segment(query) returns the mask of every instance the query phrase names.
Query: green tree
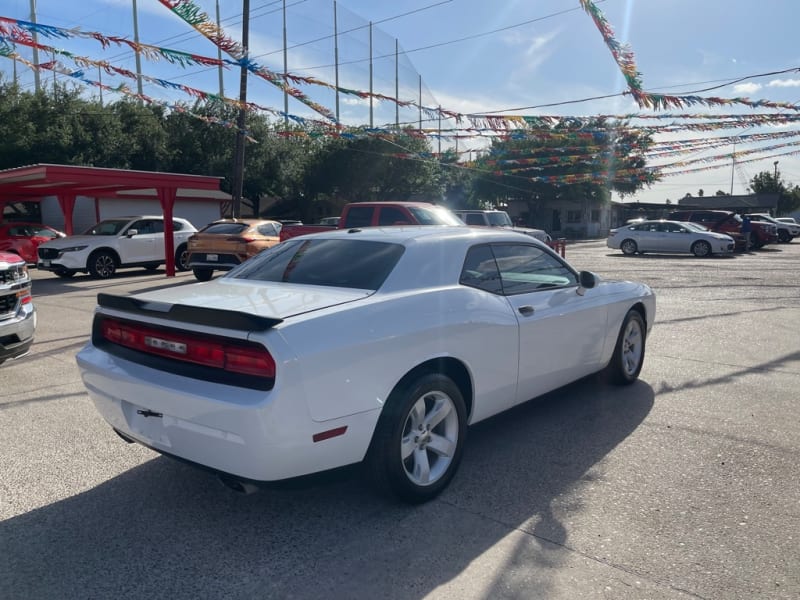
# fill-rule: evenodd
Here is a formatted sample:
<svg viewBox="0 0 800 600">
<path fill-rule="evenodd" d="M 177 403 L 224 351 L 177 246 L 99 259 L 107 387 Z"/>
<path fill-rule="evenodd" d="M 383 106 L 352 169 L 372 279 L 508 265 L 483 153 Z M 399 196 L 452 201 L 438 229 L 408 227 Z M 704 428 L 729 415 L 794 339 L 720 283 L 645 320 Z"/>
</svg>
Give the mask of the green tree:
<svg viewBox="0 0 800 600">
<path fill-rule="evenodd" d="M 624 197 L 655 181 L 655 177 L 645 170 L 644 153 L 652 142 L 650 135 L 626 128 L 624 123 L 609 123 L 601 117 L 586 123 L 561 122 L 552 126 L 540 123 L 536 130 L 510 135 L 508 139 L 494 141 L 488 154 L 478 160 L 473 190 L 480 200 L 497 202 L 510 198 L 524 199 L 533 205 L 543 205 L 555 200 L 571 199 L 585 199 L 591 202 L 607 202 L 612 190 Z M 606 178 L 602 181 L 597 181 L 593 174 L 601 174 Z"/>
<path fill-rule="evenodd" d="M 783 215 L 794 211 L 800 208 L 800 188 L 796 186 L 791 187 L 784 183 L 777 170 L 773 172 L 763 171 L 754 176 L 749 187 L 750 191 L 757 194 L 762 193 L 775 193 L 779 194 L 778 204 L 776 211 L 778 215 Z"/>
<path fill-rule="evenodd" d="M 431 154 L 431 149 L 426 139 L 401 134 L 390 138 L 360 137 L 353 139 L 324 139 L 316 158 L 309 166 L 304 194 L 310 202 L 309 208 L 316 202 L 340 208 L 345 202 L 373 200 L 399 201 L 413 199 L 437 201 L 442 197 L 442 186 L 439 164 Z"/>
</svg>

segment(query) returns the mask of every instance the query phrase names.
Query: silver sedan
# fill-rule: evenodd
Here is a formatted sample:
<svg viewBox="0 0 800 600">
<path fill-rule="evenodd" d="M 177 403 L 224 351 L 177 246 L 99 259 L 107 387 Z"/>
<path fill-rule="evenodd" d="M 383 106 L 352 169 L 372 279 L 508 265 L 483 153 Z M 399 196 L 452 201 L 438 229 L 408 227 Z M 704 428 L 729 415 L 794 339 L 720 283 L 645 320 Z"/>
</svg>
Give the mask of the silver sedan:
<svg viewBox="0 0 800 600">
<path fill-rule="evenodd" d="M 649 252 L 676 253 L 691 253 L 698 257 L 706 257 L 715 254 L 732 254 L 734 250 L 734 239 L 728 235 L 712 232 L 700 225 L 694 223 L 662 220 L 649 220 L 610 230 L 607 239 L 607 247 L 620 250 L 627 255 Z"/>
</svg>

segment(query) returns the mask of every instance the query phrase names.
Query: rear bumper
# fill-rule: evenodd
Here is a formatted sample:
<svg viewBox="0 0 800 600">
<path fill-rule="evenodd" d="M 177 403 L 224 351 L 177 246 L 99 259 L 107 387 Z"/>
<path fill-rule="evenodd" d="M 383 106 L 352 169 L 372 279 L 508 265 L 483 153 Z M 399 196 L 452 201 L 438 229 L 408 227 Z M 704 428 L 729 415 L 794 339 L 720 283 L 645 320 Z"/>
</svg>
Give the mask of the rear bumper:
<svg viewBox="0 0 800 600">
<path fill-rule="evenodd" d="M 119 433 L 154 450 L 221 473 L 256 482 L 279 481 L 328 470 L 358 462 L 365 456 L 378 416 L 377 410 L 319 423 L 312 421 L 304 398 L 295 391 L 276 387 L 269 391 L 252 390 L 164 373 L 111 355 L 89 344 L 77 354 L 77 361 L 85 387 L 98 412 Z M 345 434 L 315 443 L 313 435 L 345 426 Z"/>
<path fill-rule="evenodd" d="M 210 268 L 216 270 L 230 270 L 239 265 L 243 261 L 237 255 L 227 254 L 217 254 L 200 252 L 202 253 L 190 253 L 187 260 L 187 264 L 188 268 Z M 217 256 L 216 260 L 209 260 L 208 256 Z"/>
</svg>

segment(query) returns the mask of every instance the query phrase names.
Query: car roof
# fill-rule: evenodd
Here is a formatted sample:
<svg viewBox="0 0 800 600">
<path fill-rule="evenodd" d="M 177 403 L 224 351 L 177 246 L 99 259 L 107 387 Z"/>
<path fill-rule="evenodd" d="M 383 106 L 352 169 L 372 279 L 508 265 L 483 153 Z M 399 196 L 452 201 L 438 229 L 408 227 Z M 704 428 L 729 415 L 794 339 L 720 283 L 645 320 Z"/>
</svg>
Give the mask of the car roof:
<svg viewBox="0 0 800 600">
<path fill-rule="evenodd" d="M 329 239 L 350 238 L 368 241 L 382 241 L 409 245 L 415 242 L 426 242 L 457 239 L 488 243 L 493 242 L 530 242 L 536 240 L 526 234 L 515 230 L 498 228 L 478 228 L 456 225 L 450 226 L 428 225 L 369 227 L 331 230 L 331 231 L 309 234 L 315 239 L 325 238 Z M 300 239 L 307 236 L 299 236 L 292 239 Z"/>
</svg>

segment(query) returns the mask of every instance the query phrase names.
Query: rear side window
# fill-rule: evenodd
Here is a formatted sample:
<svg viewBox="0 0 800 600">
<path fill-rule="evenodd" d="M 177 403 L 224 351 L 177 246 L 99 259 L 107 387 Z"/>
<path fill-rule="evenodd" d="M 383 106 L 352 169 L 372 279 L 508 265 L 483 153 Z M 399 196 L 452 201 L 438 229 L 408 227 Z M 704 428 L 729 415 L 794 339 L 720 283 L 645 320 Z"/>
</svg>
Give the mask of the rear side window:
<svg viewBox="0 0 800 600">
<path fill-rule="evenodd" d="M 476 225 L 480 226 L 485 224 L 482 214 L 467 213 L 464 218 L 464 220 L 467 225 Z"/>
<path fill-rule="evenodd" d="M 379 225 L 410 225 L 411 223 L 408 216 L 401 210 L 396 207 L 381 207 L 379 215 Z"/>
<path fill-rule="evenodd" d="M 372 221 L 372 216 L 374 211 L 374 207 L 369 207 L 350 206 L 347 211 L 347 215 L 344 228 L 352 228 L 367 227 L 371 225 Z"/>
<path fill-rule="evenodd" d="M 373 290 L 377 290 L 381 286 L 404 252 L 403 245 L 389 243 L 346 239 L 312 240 L 289 240 L 263 252 L 231 271 L 227 276 L 239 279 Z"/>
</svg>

